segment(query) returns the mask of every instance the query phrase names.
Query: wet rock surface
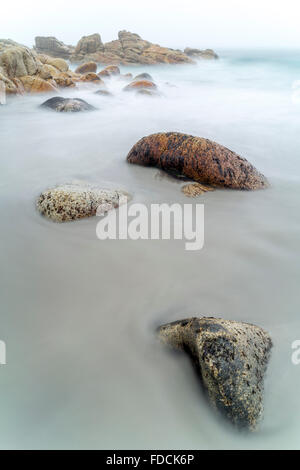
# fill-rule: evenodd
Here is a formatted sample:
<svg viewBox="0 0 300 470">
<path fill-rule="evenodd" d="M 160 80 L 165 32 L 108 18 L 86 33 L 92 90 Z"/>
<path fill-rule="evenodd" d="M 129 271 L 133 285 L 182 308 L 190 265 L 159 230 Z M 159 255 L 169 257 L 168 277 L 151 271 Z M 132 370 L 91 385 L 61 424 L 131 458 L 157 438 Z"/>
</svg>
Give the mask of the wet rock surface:
<svg viewBox="0 0 300 470">
<path fill-rule="evenodd" d="M 254 430 L 257 426 L 263 412 L 263 383 L 272 344 L 269 334 L 261 328 L 251 324 L 207 317 L 199 318 L 194 317 L 178 321 L 161 326 L 158 330 L 159 337 L 162 342 L 185 352 L 190 356 L 197 371 L 200 375 L 203 385 L 213 406 L 234 424 L 241 428 Z"/>
<path fill-rule="evenodd" d="M 136 143 L 130 151 L 127 157 L 127 162 L 147 166 L 151 166 L 159 168 L 179 176 L 183 175 L 197 182 L 207 184 L 235 189 L 243 189 L 250 190 L 266 188 L 268 186 L 268 182 L 264 175 L 258 172 L 254 166 L 236 153 L 217 143 L 204 138 L 194 136 L 175 132 L 170 132 L 166 133 L 157 133 L 143 138 Z"/>
<path fill-rule="evenodd" d="M 58 186 L 44 191 L 39 197 L 37 201 L 37 208 L 40 213 L 50 219 L 56 222 L 62 222 L 69 221 L 97 215 L 103 215 L 108 211 L 119 206 L 125 202 L 128 195 L 125 191 L 103 189 L 94 185 L 78 182 Z"/>
<path fill-rule="evenodd" d="M 65 98 L 57 96 L 52 98 L 51 98 L 46 101 L 39 106 L 50 109 L 57 112 L 70 112 L 91 111 L 96 109 L 91 105 L 85 101 L 79 98 Z"/>
</svg>

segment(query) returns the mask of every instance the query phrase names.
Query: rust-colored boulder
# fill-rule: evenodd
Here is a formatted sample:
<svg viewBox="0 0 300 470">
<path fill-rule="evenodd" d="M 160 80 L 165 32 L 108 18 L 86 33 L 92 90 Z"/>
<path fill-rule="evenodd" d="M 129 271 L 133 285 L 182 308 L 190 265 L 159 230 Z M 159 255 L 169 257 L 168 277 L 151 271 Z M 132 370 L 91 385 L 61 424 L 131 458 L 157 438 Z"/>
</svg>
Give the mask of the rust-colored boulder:
<svg viewBox="0 0 300 470">
<path fill-rule="evenodd" d="M 99 77 L 109 77 L 113 76 L 120 75 L 120 70 L 118 66 L 116 65 L 110 65 L 106 67 L 101 71 L 98 73 Z"/>
<path fill-rule="evenodd" d="M 89 62 L 87 62 L 80 65 L 76 68 L 75 73 L 81 74 L 85 74 L 91 72 L 95 73 L 97 70 L 97 65 L 95 62 L 91 61 Z"/>
<path fill-rule="evenodd" d="M 157 88 L 156 84 L 151 81 L 147 80 L 137 80 L 139 81 L 134 81 L 126 86 L 123 90 L 126 91 L 136 91 L 140 89 L 157 89 Z"/>
<path fill-rule="evenodd" d="M 37 93 L 54 92 L 58 91 L 55 85 L 55 82 L 43 80 L 42 78 L 35 76 L 25 76 L 18 79 L 22 82 L 25 92 L 30 93 Z"/>
<path fill-rule="evenodd" d="M 143 138 L 136 143 L 130 151 L 127 157 L 128 162 L 146 166 L 153 166 L 164 170 L 169 173 L 188 177 L 197 182 L 235 189 L 242 189 L 251 190 L 264 188 L 268 186 L 268 181 L 262 174 L 257 171 L 255 167 L 246 160 L 234 152 L 213 141 L 203 138 L 176 132 L 163 133 L 153 134 Z"/>
</svg>

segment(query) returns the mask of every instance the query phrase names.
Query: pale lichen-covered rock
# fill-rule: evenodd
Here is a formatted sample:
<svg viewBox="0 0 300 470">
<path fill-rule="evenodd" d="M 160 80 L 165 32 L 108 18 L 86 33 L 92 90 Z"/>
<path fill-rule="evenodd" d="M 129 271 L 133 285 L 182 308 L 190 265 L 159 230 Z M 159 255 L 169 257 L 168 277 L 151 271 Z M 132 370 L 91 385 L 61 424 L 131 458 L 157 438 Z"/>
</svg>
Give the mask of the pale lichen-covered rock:
<svg viewBox="0 0 300 470">
<path fill-rule="evenodd" d="M 9 45 L 1 52 L 0 50 L 0 66 L 3 70 L 5 75 L 9 78 L 17 78 L 29 75 L 35 75 L 40 71 L 41 67 L 41 63 L 35 54 L 27 48 L 22 46 L 13 46 Z"/>
<path fill-rule="evenodd" d="M 48 55 L 57 58 L 69 59 L 70 56 L 75 49 L 71 46 L 66 46 L 63 42 L 58 40 L 54 37 L 45 37 L 39 36 L 35 38 L 35 50 L 39 53 Z"/>
<path fill-rule="evenodd" d="M 37 56 L 39 60 L 42 64 L 46 64 L 51 66 L 61 72 L 66 72 L 69 70 L 69 66 L 67 62 L 64 59 L 60 58 L 56 58 L 48 56 L 44 54 L 38 54 L 38 56 Z"/>
<path fill-rule="evenodd" d="M 37 208 L 40 213 L 56 222 L 64 222 L 102 214 L 113 208 L 116 208 L 127 201 L 128 194 L 120 190 L 110 190 L 99 188 L 98 186 L 82 183 L 74 183 L 63 185 L 52 188 L 45 191 L 40 195 L 37 201 Z"/>
<path fill-rule="evenodd" d="M 96 33 L 88 36 L 83 36 L 79 41 L 76 47 L 74 52 L 70 58 L 71 62 L 94 61 L 93 56 L 98 52 L 102 52 L 104 49 L 100 34 Z"/>
<path fill-rule="evenodd" d="M 268 186 L 268 182 L 264 175 L 258 172 L 255 167 L 244 158 L 225 147 L 208 139 L 203 138 L 176 132 L 169 132 L 153 134 L 143 138 L 136 143 L 130 151 L 127 157 L 128 162 L 145 166 L 154 166 L 174 175 L 185 176 L 197 182 L 207 184 L 235 189 L 241 189 L 250 190 L 266 188 Z"/>
<path fill-rule="evenodd" d="M 185 48 L 184 53 L 190 57 L 209 60 L 213 59 L 217 59 L 219 58 L 217 54 L 211 49 L 199 50 L 201 49 L 190 48 L 186 47 L 188 48 Z"/>
<path fill-rule="evenodd" d="M 65 98 L 57 96 L 49 99 L 40 105 L 41 107 L 50 109 L 57 112 L 72 112 L 91 111 L 96 109 L 91 105 L 85 101 L 79 98 Z"/>
<path fill-rule="evenodd" d="M 263 383 L 272 344 L 269 334 L 260 327 L 246 323 L 231 321 L 209 317 L 189 318 L 164 325 L 159 328 L 158 333 L 161 341 L 177 349 L 184 351 L 189 354 L 202 380 L 203 385 L 213 406 L 234 424 L 242 428 L 255 429 L 263 413 Z"/>
</svg>

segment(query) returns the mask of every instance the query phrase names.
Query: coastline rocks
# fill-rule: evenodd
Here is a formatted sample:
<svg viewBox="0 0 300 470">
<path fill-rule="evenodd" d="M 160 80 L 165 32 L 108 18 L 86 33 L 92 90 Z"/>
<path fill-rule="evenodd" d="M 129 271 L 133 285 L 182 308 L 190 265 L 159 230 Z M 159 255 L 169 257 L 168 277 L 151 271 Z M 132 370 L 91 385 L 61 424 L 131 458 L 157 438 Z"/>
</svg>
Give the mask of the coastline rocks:
<svg viewBox="0 0 300 470">
<path fill-rule="evenodd" d="M 20 77 L 20 80 L 23 86 L 26 93 L 38 93 L 57 92 L 56 84 L 53 80 L 53 82 L 44 80 L 42 78 L 35 76 L 23 76 L 25 77 Z"/>
<path fill-rule="evenodd" d="M 103 44 L 100 35 L 96 34 L 82 38 L 77 45 L 75 51 L 70 57 L 71 62 L 77 63 L 85 61 L 94 61 L 98 63 L 109 64 L 121 64 L 125 65 L 136 64 L 178 63 L 193 63 L 193 60 L 181 51 L 159 46 L 151 43 L 142 39 L 139 35 L 123 30 L 118 33 L 118 39 Z"/>
<path fill-rule="evenodd" d="M 118 66 L 114 65 L 110 65 L 106 67 L 103 70 L 98 73 L 98 76 L 102 78 L 103 77 L 108 77 L 120 75 L 120 70 Z"/>
<path fill-rule="evenodd" d="M 207 317 L 201 318 L 191 318 L 167 324 L 160 327 L 158 333 L 160 340 L 164 343 L 189 354 L 197 371 L 200 375 L 203 385 L 213 406 L 234 424 L 241 428 L 255 430 L 263 411 L 263 382 L 272 344 L 269 334 L 259 327 L 250 324 Z"/>
<path fill-rule="evenodd" d="M 82 64 L 76 68 L 75 73 L 82 74 L 84 74 L 90 72 L 96 73 L 97 69 L 97 65 L 95 62 L 91 61 Z"/>
<path fill-rule="evenodd" d="M 35 38 L 35 49 L 37 53 L 44 54 L 54 57 L 58 58 L 69 59 L 74 49 L 72 46 L 66 46 L 63 42 L 58 40 L 54 37 L 45 37 L 39 36 Z"/>
<path fill-rule="evenodd" d="M 61 72 L 65 72 L 69 71 L 69 66 L 67 62 L 64 59 L 60 58 L 56 58 L 50 57 L 44 54 L 39 54 L 37 57 L 42 64 L 49 65 Z"/>
<path fill-rule="evenodd" d="M 123 191 L 102 189 L 97 186 L 78 182 L 62 185 L 44 191 L 39 197 L 37 201 L 37 208 L 40 213 L 50 219 L 56 222 L 62 222 L 69 221 L 97 215 L 103 215 L 110 209 L 119 207 L 122 203 L 126 202 L 127 193 Z"/>
<path fill-rule="evenodd" d="M 91 105 L 85 101 L 79 98 L 65 98 L 57 96 L 52 98 L 51 98 L 46 101 L 39 106 L 50 109 L 57 112 L 70 112 L 91 111 L 96 109 Z"/>
<path fill-rule="evenodd" d="M 196 182 L 234 189 L 240 189 L 251 190 L 265 188 L 268 186 L 268 182 L 264 175 L 258 172 L 246 159 L 241 157 L 236 153 L 217 143 L 204 138 L 198 137 L 176 132 L 170 132 L 166 133 L 159 133 L 150 135 L 139 140 L 131 149 L 127 157 L 127 162 L 147 166 L 153 166 L 161 169 L 171 174 L 188 177 Z"/>
<path fill-rule="evenodd" d="M 156 84 L 151 81 L 147 80 L 137 80 L 139 81 L 134 81 L 129 84 L 122 89 L 125 91 L 132 91 L 143 90 L 147 89 L 156 90 L 157 88 Z"/>
<path fill-rule="evenodd" d="M 213 59 L 217 59 L 219 58 L 217 54 L 211 49 L 208 49 L 202 50 L 188 47 L 184 49 L 184 52 L 187 56 L 195 58 L 205 59 L 209 60 Z"/>
</svg>

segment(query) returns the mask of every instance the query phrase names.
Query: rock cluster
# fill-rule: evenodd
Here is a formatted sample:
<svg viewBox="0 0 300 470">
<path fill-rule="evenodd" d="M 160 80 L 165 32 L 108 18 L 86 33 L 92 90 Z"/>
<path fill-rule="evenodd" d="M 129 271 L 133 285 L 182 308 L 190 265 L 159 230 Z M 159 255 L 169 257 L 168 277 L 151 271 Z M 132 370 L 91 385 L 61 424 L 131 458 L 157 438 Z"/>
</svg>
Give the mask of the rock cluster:
<svg viewBox="0 0 300 470">
<path fill-rule="evenodd" d="M 56 222 L 62 222 L 74 220 L 86 217 L 104 214 L 110 209 L 119 207 L 120 204 L 126 202 L 128 194 L 123 191 L 102 189 L 97 186 L 78 182 L 58 186 L 44 191 L 39 197 L 37 201 L 37 208 L 40 213 Z"/>
<path fill-rule="evenodd" d="M 211 49 L 208 49 L 202 50 L 188 47 L 184 49 L 184 53 L 188 56 L 193 58 L 206 59 L 208 60 L 213 59 L 217 59 L 219 58 L 217 54 Z"/>
<path fill-rule="evenodd" d="M 239 427 L 252 430 L 256 428 L 263 411 L 263 382 L 272 344 L 270 336 L 262 328 L 250 324 L 207 317 L 201 318 L 191 318 L 167 324 L 160 327 L 158 331 L 161 341 L 173 347 L 188 353 L 201 377 L 203 384 L 214 407 L 233 423 Z"/>
<path fill-rule="evenodd" d="M 53 57 L 43 54 L 38 54 L 24 46 L 16 43 L 10 40 L 0 40 L 0 77 L 1 87 L 5 86 L 5 92 L 8 94 L 55 92 L 60 88 L 75 87 L 77 82 L 83 81 L 86 82 L 93 82 L 102 83 L 101 78 L 91 72 L 87 74 L 77 73 L 70 70 L 67 62 L 63 58 Z M 95 63 L 93 68 L 98 67 Z"/>
<path fill-rule="evenodd" d="M 198 137 L 176 132 L 153 134 L 138 141 L 132 148 L 127 157 L 128 162 L 145 166 L 154 166 L 174 175 L 185 176 L 197 182 L 222 187 L 251 190 L 264 188 L 268 186 L 267 179 L 260 173 L 246 159 L 217 143 L 204 138 Z"/>
<path fill-rule="evenodd" d="M 75 49 L 68 57 L 74 63 L 79 63 L 89 61 L 93 61 L 104 64 L 121 64 L 125 65 L 136 64 L 178 63 L 192 63 L 192 59 L 185 54 L 184 52 L 160 46 L 144 40 L 137 34 L 126 31 L 120 31 L 118 34 L 118 39 L 105 43 L 103 43 L 99 34 L 94 34 L 81 38 Z M 36 51 L 41 51 L 36 42 Z"/>
</svg>

